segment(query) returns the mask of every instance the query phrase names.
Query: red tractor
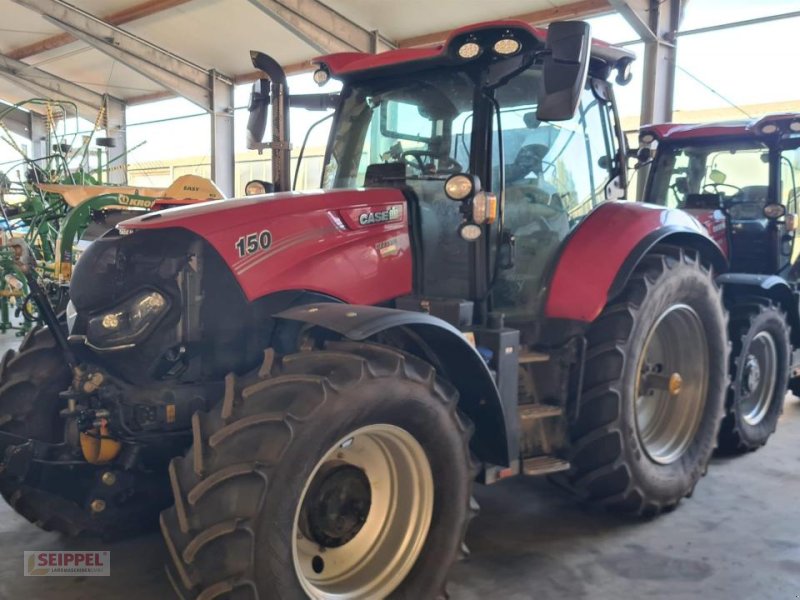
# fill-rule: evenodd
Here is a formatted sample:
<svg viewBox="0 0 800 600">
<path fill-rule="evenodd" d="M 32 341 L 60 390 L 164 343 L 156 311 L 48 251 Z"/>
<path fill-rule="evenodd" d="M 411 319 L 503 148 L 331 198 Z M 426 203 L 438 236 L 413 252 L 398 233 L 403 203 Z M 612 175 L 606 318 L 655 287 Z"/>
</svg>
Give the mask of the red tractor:
<svg viewBox="0 0 800 600">
<path fill-rule="evenodd" d="M 800 172 L 800 114 L 780 114 L 747 121 L 692 125 L 667 124 L 644 127 L 639 136 L 644 148 L 639 159 L 649 159 L 649 145 L 658 143 L 649 171 L 644 196 L 648 202 L 689 212 L 702 223 L 726 255 L 729 271 L 717 277 L 730 317 L 728 334 L 733 346 L 730 361 L 731 383 L 719 440 L 720 448 L 731 453 L 755 449 L 763 445 L 776 428 L 788 387 L 800 392 L 800 361 L 792 356 L 792 349 L 800 347 L 800 318 L 798 314 L 798 254 L 800 247 L 795 241 Z"/>
<path fill-rule="evenodd" d="M 249 129 L 252 143 L 272 150 L 273 182 L 247 186 L 272 193 L 149 214 L 126 221 L 88 247 L 74 270 L 65 324 L 44 308 L 49 327 L 31 335 L 1 363 L 0 394 L 1 493 L 18 512 L 44 528 L 120 536 L 159 518 L 173 562 L 168 573 L 183 598 L 433 598 L 440 595 L 474 509 L 472 482 L 490 483 L 516 474 L 555 475 L 585 501 L 630 513 L 653 515 L 672 508 L 695 488 L 716 445 L 728 382 L 727 316 L 718 277 L 729 264 L 718 242 L 686 211 L 624 201 L 626 153 L 609 77 L 627 83 L 633 55 L 591 39 L 587 23 L 554 22 L 546 32 L 517 21 L 496 21 L 458 29 L 440 46 L 372 54 L 346 53 L 319 58 L 315 80 L 340 79 L 341 95 L 290 96 L 281 67 L 266 55 L 253 53 L 254 64 L 268 76 L 253 89 Z M 292 192 L 289 179 L 288 108 L 332 106 L 335 112 L 319 191 Z M 272 142 L 262 145 L 268 106 L 272 109 Z M 762 286 L 748 280 L 735 284 L 757 295 Z"/>
</svg>

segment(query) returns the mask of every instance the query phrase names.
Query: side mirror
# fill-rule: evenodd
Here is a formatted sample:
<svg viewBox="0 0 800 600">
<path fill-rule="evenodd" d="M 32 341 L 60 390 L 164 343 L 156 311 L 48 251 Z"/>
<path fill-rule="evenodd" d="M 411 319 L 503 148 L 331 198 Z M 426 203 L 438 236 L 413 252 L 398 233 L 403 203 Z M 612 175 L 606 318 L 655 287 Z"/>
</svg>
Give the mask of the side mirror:
<svg viewBox="0 0 800 600">
<path fill-rule="evenodd" d="M 781 218 L 785 215 L 787 211 L 785 206 L 781 204 L 775 203 L 771 203 L 764 206 L 763 210 L 763 214 L 766 218 L 774 220 Z"/>
<path fill-rule="evenodd" d="M 626 157 L 629 159 L 635 159 L 637 167 L 649 162 L 652 158 L 653 152 L 649 147 L 643 146 L 638 148 L 628 148 L 626 152 Z"/>
<path fill-rule="evenodd" d="M 268 109 L 270 104 L 270 81 L 265 79 L 261 79 L 254 82 L 251 93 L 248 108 L 249 114 L 247 126 L 247 149 L 258 149 L 264 137 L 266 129 Z"/>
<path fill-rule="evenodd" d="M 589 23 L 578 21 L 552 22 L 548 29 L 543 66 L 544 89 L 537 108 L 536 116 L 539 121 L 562 121 L 571 119 L 577 108 L 581 93 L 585 85 L 587 76 L 591 38 Z"/>
<path fill-rule="evenodd" d="M 727 177 L 725 173 L 721 171 L 716 169 L 712 169 L 709 174 L 709 179 L 715 184 L 720 185 L 725 183 Z"/>
</svg>

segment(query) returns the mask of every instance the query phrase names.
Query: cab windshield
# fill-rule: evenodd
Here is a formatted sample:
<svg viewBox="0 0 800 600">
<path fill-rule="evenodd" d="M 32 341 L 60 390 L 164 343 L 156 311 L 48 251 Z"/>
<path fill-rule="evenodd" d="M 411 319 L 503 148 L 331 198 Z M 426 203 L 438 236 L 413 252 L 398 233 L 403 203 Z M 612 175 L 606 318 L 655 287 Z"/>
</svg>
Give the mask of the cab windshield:
<svg viewBox="0 0 800 600">
<path fill-rule="evenodd" d="M 685 146 L 665 145 L 659 149 L 654 168 L 648 201 L 674 208 L 689 208 L 703 206 L 720 206 L 723 202 L 730 207 L 732 219 L 761 219 L 764 206 L 768 200 L 770 162 L 768 146 L 754 140 L 732 142 L 728 140 L 719 143 L 694 144 Z"/>
<path fill-rule="evenodd" d="M 421 293 L 446 297 L 470 297 L 470 267 L 467 245 L 457 233 L 463 217 L 458 205 L 445 196 L 443 182 L 454 173 L 469 172 L 479 176 L 484 189 L 499 192 L 501 172 L 505 172 L 504 227 L 516 236 L 516 265 L 498 274 L 493 291 L 496 306 L 512 308 L 533 317 L 542 290 L 541 277 L 568 232 L 595 206 L 606 199 L 610 182 L 620 169 L 611 102 L 600 98 L 593 90 L 606 82 L 589 79 L 574 117 L 564 122 L 541 122 L 535 117 L 543 85 L 542 66 L 534 64 L 513 75 L 494 77 L 503 83 L 491 89 L 479 89 L 477 72 L 464 69 L 433 69 L 402 76 L 355 82 L 345 87 L 323 175 L 323 186 L 328 189 L 395 185 L 413 191 L 415 227 L 422 250 L 424 281 Z"/>
</svg>

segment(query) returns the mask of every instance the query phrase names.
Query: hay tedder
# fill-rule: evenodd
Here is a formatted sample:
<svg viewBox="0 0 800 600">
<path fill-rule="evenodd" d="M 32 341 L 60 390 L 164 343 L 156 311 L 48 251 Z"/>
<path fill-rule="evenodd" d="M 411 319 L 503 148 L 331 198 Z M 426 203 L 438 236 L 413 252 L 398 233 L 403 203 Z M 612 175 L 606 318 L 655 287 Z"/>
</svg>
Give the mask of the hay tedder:
<svg viewBox="0 0 800 600">
<path fill-rule="evenodd" d="M 50 152 L 44 157 L 31 160 L 6 129 L 2 140 L 19 153 L 19 159 L 0 173 L 0 216 L 2 220 L 2 244 L 0 248 L 0 332 L 17 328 L 21 336 L 39 321 L 39 312 L 31 295 L 26 278 L 14 264 L 16 254 L 11 240 L 24 240 L 36 259 L 37 273 L 56 311 L 61 312 L 66 306 L 72 269 L 80 254 L 90 242 L 123 220 L 144 212 L 224 198 L 222 192 L 208 179 L 192 175 L 181 176 L 167 188 L 112 185 L 102 185 L 103 169 L 112 168 L 111 164 L 102 165 L 99 152 L 96 169 L 87 169 L 91 141 L 101 120 L 99 115 L 94 130 L 75 148 L 77 135 L 69 133 L 63 122 L 77 110 L 67 102 L 35 99 L 19 103 L 0 113 L 0 126 L 5 112 L 22 107 L 44 109 L 47 117 Z M 15 304 L 17 315 L 23 317 L 22 322 L 11 319 L 10 304 Z M 109 145 L 109 138 L 97 138 L 101 147 Z"/>
</svg>

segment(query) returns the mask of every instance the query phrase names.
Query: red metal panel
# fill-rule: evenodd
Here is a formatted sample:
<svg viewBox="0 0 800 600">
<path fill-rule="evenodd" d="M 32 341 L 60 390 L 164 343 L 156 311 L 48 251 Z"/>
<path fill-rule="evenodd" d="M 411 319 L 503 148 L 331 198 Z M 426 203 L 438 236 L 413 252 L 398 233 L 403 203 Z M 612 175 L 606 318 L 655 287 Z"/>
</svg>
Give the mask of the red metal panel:
<svg viewBox="0 0 800 600">
<path fill-rule="evenodd" d="M 206 203 L 190 207 L 178 208 L 125 221 L 118 227 L 123 231 L 177 227 L 189 230 L 208 241 L 228 264 L 249 301 L 280 290 L 303 289 L 327 294 L 353 304 L 376 304 L 410 293 L 412 289 L 412 264 L 405 199 L 400 191 L 392 189 L 372 189 L 278 194 Z"/>
<path fill-rule="evenodd" d="M 783 130 L 793 121 L 800 120 L 800 113 L 777 113 L 766 115 L 758 119 L 709 123 L 689 124 L 671 123 L 655 124 L 643 126 L 640 130 L 641 133 L 651 133 L 659 140 L 682 140 L 709 139 L 723 137 L 738 137 L 747 139 L 764 137 L 760 130 L 766 123 L 774 123 Z"/>
<path fill-rule="evenodd" d="M 558 262 L 551 281 L 545 308 L 545 317 L 591 322 L 599 315 L 606 303 L 609 290 L 625 260 L 637 245 L 650 233 L 662 227 L 674 225 L 687 227 L 704 235 L 704 231 L 697 221 L 683 211 L 668 209 L 658 206 L 629 202 L 606 202 L 597 207 L 578 227 L 567 241 Z"/>
<path fill-rule="evenodd" d="M 543 43 L 546 39 L 547 29 L 535 27 L 521 20 L 494 20 L 461 27 L 451 32 L 444 44 L 418 48 L 404 48 L 373 54 L 355 52 L 339 53 L 317 57 L 311 61 L 316 64 L 324 64 L 334 76 L 406 63 L 431 59 L 443 56 L 452 40 L 456 37 L 468 33 L 489 29 L 507 28 L 521 30 L 529 34 Z M 634 59 L 635 55 L 623 48 L 613 46 L 600 40 L 592 39 L 592 54 L 613 66 L 621 59 Z"/>
<path fill-rule="evenodd" d="M 718 209 L 684 209 L 699 221 L 702 226 L 707 230 L 710 237 L 718 244 L 725 255 L 729 256 L 728 240 L 727 235 L 727 220 L 723 212 Z"/>
</svg>

